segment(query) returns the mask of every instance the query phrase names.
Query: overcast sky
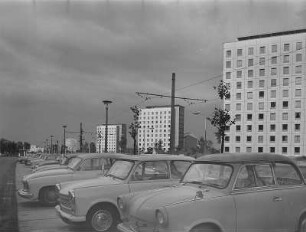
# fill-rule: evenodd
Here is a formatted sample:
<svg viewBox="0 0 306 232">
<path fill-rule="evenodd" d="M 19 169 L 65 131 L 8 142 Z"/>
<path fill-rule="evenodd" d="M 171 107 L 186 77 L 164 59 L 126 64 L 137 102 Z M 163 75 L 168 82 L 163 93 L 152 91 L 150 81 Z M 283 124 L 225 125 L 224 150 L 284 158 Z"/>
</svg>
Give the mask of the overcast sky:
<svg viewBox="0 0 306 232">
<path fill-rule="evenodd" d="M 145 92 L 161 94 L 171 94 L 171 73 L 176 72 L 176 95 L 185 97 L 207 99 L 207 103 L 191 102 L 176 100 L 176 103 L 185 106 L 185 132 L 191 132 L 198 136 L 202 135 L 204 128 L 203 117 L 195 116 L 191 112 L 199 111 L 209 116 L 216 105 L 220 104 L 213 88 L 221 80 L 222 68 L 222 43 L 235 41 L 237 37 L 265 33 L 306 28 L 306 1 L 299 0 L 163 0 L 38 0 L 0 0 L 0 137 L 18 141 L 27 141 L 33 144 L 41 145 L 52 134 L 55 140 L 63 141 L 63 123 L 68 126 L 67 131 L 77 132 L 82 121 L 85 132 L 94 132 L 96 125 L 105 122 L 105 110 L 102 100 L 108 99 L 113 101 L 109 108 L 109 123 L 131 123 L 132 117 L 129 107 L 135 105 L 142 106 L 170 104 L 170 98 L 153 98 L 146 100 L 136 95 L 135 92 Z M 208 138 L 213 140 L 213 133 L 208 125 Z M 67 137 L 77 137 L 77 134 L 67 134 Z M 86 133 L 86 140 L 93 139 Z"/>
</svg>

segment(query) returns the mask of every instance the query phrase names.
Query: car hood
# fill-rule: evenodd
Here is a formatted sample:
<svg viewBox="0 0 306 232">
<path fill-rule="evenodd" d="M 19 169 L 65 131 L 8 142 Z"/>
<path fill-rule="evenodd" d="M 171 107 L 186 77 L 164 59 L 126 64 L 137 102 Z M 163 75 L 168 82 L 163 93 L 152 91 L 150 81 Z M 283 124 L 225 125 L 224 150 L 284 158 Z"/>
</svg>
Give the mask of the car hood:
<svg viewBox="0 0 306 232">
<path fill-rule="evenodd" d="M 48 165 L 37 167 L 35 170 L 35 172 L 39 172 L 48 170 L 57 169 L 67 169 L 67 166 L 66 165 L 54 164 L 50 164 L 52 165 Z"/>
<path fill-rule="evenodd" d="M 110 177 L 100 176 L 100 177 L 84 180 L 79 180 L 66 182 L 60 183 L 61 188 L 60 193 L 63 194 L 68 194 L 68 191 L 74 189 L 72 190 L 83 188 L 87 188 L 103 186 L 108 185 L 120 184 L 124 182 L 123 181 L 119 179 L 117 179 Z"/>
<path fill-rule="evenodd" d="M 41 171 L 30 174 L 24 177 L 24 180 L 28 180 L 42 177 L 62 175 L 72 174 L 73 172 L 73 170 L 68 168 L 62 169 L 54 169 Z"/>
<path fill-rule="evenodd" d="M 197 192 L 202 191 L 203 195 L 203 199 L 208 199 L 225 195 L 222 192 L 212 188 L 204 188 L 200 189 L 198 186 L 188 185 L 181 185 L 177 186 L 166 188 L 142 192 L 143 193 L 136 194 L 132 197 L 128 203 L 129 207 L 129 214 L 137 218 L 143 219 L 145 221 L 154 222 L 155 218 L 155 210 L 164 207 L 174 204 L 179 204 L 185 202 L 194 200 Z"/>
</svg>

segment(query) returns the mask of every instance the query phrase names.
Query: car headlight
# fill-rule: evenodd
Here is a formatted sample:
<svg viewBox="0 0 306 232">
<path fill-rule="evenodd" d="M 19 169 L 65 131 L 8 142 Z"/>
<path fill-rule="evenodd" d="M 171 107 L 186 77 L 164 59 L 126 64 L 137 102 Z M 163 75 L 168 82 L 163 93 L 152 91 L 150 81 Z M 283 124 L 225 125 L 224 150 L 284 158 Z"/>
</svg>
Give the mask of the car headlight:
<svg viewBox="0 0 306 232">
<path fill-rule="evenodd" d="M 157 211 L 156 209 L 156 215 L 155 213 L 157 223 L 160 225 L 163 225 L 164 226 L 168 224 L 168 220 L 166 211 L 162 209 L 158 209 Z"/>
<path fill-rule="evenodd" d="M 125 205 L 123 199 L 119 197 L 117 199 L 117 205 L 119 209 L 123 211 L 125 209 Z"/>
<path fill-rule="evenodd" d="M 68 193 L 71 205 L 71 209 L 72 213 L 75 213 L 76 211 L 76 205 L 75 198 L 75 194 L 74 190 L 69 190 Z"/>
<path fill-rule="evenodd" d="M 56 184 L 56 191 L 59 192 L 60 192 L 61 186 L 60 184 Z"/>
</svg>

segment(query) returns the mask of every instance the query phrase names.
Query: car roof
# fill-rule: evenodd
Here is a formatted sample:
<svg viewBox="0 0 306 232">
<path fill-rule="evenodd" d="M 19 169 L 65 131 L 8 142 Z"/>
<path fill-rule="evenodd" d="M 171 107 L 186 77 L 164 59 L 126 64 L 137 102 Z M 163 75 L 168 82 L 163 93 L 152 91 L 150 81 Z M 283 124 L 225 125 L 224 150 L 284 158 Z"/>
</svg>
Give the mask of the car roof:
<svg viewBox="0 0 306 232">
<path fill-rule="evenodd" d="M 125 155 L 126 159 L 136 161 L 148 161 L 165 160 L 178 160 L 193 161 L 194 159 L 195 158 L 183 155 L 178 155 L 160 154 L 142 154 L 138 155 Z"/>
<path fill-rule="evenodd" d="M 211 154 L 202 156 L 196 159 L 196 161 L 202 161 L 226 163 L 234 163 L 253 162 L 257 162 L 266 161 L 271 162 L 275 161 L 284 162 L 288 162 L 293 163 L 293 161 L 289 158 L 284 155 L 275 154 L 267 153 L 223 153 L 221 154 Z"/>
<path fill-rule="evenodd" d="M 78 154 L 77 153 L 77 157 L 83 158 L 94 157 L 100 157 L 102 156 L 108 158 L 120 159 L 136 161 L 147 161 L 166 160 L 184 160 L 193 161 L 194 159 L 195 158 L 183 155 L 177 155 L 157 154 L 147 154 L 135 155 L 131 155 L 116 153 L 94 153 L 88 154 L 90 153 L 86 153 L 80 154 L 82 153 Z"/>
</svg>

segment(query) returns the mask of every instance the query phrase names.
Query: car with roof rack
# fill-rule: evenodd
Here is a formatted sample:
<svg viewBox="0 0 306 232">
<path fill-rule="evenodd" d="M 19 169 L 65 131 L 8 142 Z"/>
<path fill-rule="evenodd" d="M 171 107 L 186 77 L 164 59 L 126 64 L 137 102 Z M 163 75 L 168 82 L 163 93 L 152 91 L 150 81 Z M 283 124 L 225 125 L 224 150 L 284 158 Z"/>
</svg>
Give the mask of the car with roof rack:
<svg viewBox="0 0 306 232">
<path fill-rule="evenodd" d="M 179 185 L 168 188 L 118 196 L 117 206 L 120 210 L 122 222 L 117 226 L 120 232 L 142 232 L 147 231 L 170 232 L 193 232 L 206 231 L 219 232 L 223 231 L 232 232 L 259 231 L 291 231 L 306 232 L 306 186 L 301 172 L 295 162 L 286 156 L 273 154 L 253 153 L 242 153 L 236 154 L 227 153 L 206 155 L 199 158 L 189 167 Z"/>
<path fill-rule="evenodd" d="M 117 197 L 121 194 L 166 187 L 177 184 L 189 166 L 194 160 L 193 158 L 181 155 L 151 154 L 153 155 L 135 155 L 127 156 L 117 159 L 105 176 L 93 179 L 76 182 L 61 183 L 57 185 L 59 194 L 59 203 L 56 207 L 57 214 L 63 221 L 69 224 L 78 223 L 87 223 L 93 230 L 101 232 L 114 231 L 119 221 L 119 212 L 116 205 Z"/>
</svg>

